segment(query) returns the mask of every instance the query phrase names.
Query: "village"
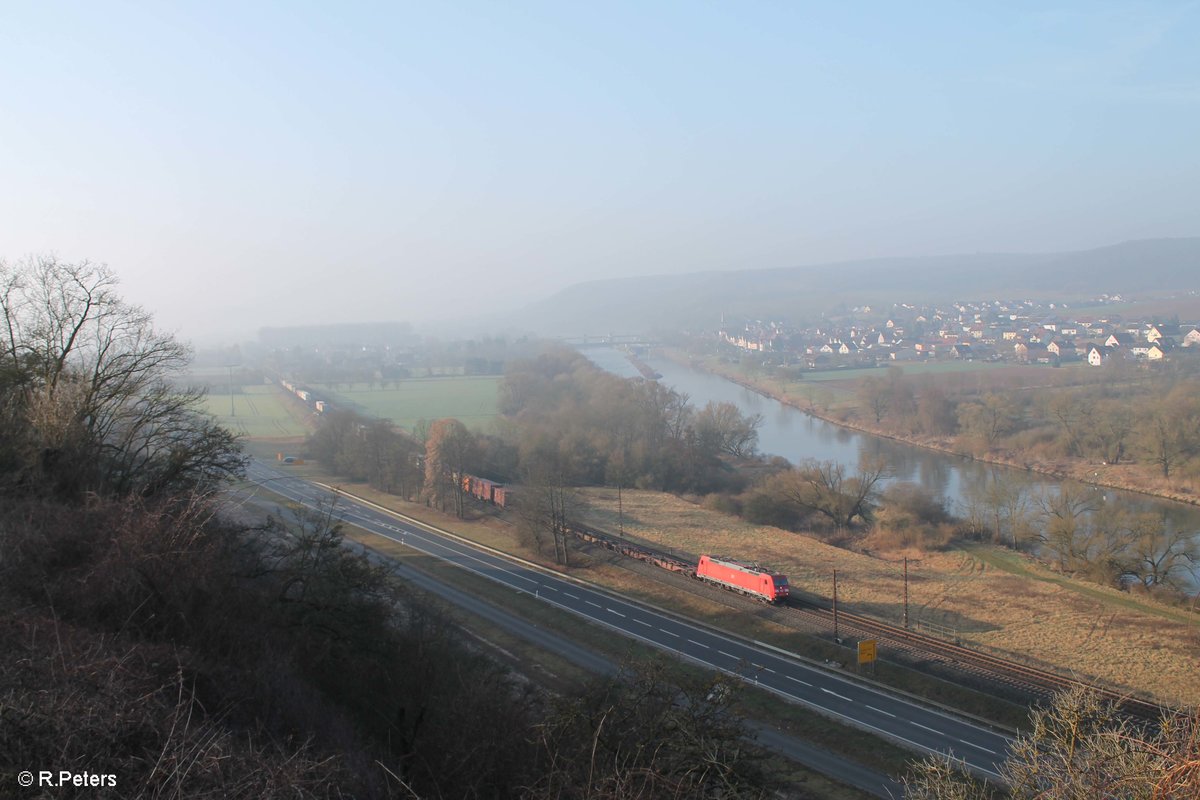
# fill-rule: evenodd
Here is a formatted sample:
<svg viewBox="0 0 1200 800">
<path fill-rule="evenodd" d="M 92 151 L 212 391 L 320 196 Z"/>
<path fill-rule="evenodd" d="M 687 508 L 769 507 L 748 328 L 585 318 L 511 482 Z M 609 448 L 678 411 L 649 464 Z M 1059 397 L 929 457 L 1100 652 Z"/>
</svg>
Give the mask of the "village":
<svg viewBox="0 0 1200 800">
<path fill-rule="evenodd" d="M 1123 302 L 1120 296 L 1104 296 L 1088 303 L 1089 314 L 1077 314 L 1061 303 L 1029 300 L 1007 300 L 956 302 L 945 308 L 895 304 L 884 314 L 869 306 L 854 307 L 850 312 L 808 327 L 793 326 L 781 321 L 750 321 L 736 325 L 723 322 L 718 335 L 723 344 L 761 355 L 773 364 L 811 369 L 828 369 L 938 360 L 998 361 L 1055 366 L 1078 361 L 1098 368 L 1115 360 L 1152 363 L 1163 362 L 1200 343 L 1200 323 L 1186 324 L 1105 312 L 1103 305 Z"/>
</svg>

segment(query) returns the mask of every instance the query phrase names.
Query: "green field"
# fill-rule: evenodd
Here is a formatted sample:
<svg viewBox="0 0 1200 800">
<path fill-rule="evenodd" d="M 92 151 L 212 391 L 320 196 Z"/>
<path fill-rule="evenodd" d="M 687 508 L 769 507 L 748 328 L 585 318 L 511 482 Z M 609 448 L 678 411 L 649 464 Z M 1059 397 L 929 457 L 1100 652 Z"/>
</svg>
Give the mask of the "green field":
<svg viewBox="0 0 1200 800">
<path fill-rule="evenodd" d="M 269 438 L 302 436 L 309 432 L 303 421 L 305 412 L 298 403 L 292 403 L 280 389 L 272 385 L 257 384 L 237 387 L 233 396 L 233 412 L 231 416 L 230 396 L 227 392 L 221 393 L 210 392 L 205 399 L 204 409 L 230 430 L 248 438 Z"/>
<path fill-rule="evenodd" d="M 368 415 L 391 420 L 395 424 L 410 430 L 419 419 L 432 420 L 447 417 L 457 418 L 475 431 L 485 429 L 498 414 L 498 388 L 501 378 L 496 376 L 454 377 L 403 380 L 384 388 L 363 383 L 340 385 L 336 393 L 319 384 L 313 384 L 312 388 L 318 396 L 327 398 L 335 404 Z"/>
</svg>

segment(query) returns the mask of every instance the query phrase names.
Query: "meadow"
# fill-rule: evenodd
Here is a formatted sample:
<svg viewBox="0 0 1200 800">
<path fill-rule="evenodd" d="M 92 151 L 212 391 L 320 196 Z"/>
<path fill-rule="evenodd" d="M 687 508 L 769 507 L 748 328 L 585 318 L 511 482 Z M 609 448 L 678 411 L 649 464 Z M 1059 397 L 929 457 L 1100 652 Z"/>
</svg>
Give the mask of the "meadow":
<svg viewBox="0 0 1200 800">
<path fill-rule="evenodd" d="M 498 388 L 501 378 L 496 376 L 468 376 L 401 380 L 387 385 L 361 383 L 337 385 L 337 392 L 321 384 L 311 385 L 316 394 L 340 406 L 366 415 L 390 420 L 396 425 L 410 431 L 418 420 L 432 420 L 448 417 L 457 418 L 473 430 L 486 430 L 498 413 Z"/>
<path fill-rule="evenodd" d="M 213 415 L 224 426 L 236 433 L 248 438 L 262 439 L 303 436 L 311 430 L 305 419 L 310 415 L 298 401 L 293 401 L 276 386 L 263 384 L 236 386 L 231 410 L 230 394 L 214 386 L 205 399 L 204 410 Z"/>
</svg>

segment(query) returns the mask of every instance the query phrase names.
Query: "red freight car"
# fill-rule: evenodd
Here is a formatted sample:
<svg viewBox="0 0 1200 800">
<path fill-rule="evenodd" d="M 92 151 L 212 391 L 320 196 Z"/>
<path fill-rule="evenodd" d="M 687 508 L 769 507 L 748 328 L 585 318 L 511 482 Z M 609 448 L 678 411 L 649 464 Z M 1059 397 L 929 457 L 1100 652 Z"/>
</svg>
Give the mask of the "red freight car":
<svg viewBox="0 0 1200 800">
<path fill-rule="evenodd" d="M 494 484 L 492 492 L 492 501 L 498 508 L 505 508 L 508 499 L 511 498 L 511 490 L 507 488 L 502 484 Z"/>
<path fill-rule="evenodd" d="M 696 577 L 748 595 L 754 596 L 772 603 L 785 601 L 788 596 L 789 588 L 786 576 L 773 573 L 756 565 L 713 556 L 702 555 L 696 569 Z"/>
</svg>

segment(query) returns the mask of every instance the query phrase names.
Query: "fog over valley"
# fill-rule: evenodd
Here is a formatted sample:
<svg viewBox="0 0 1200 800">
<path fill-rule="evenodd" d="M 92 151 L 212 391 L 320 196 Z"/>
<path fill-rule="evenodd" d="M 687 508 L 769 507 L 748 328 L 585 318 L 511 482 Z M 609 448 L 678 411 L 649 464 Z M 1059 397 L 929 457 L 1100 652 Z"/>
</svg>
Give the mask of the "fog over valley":
<svg viewBox="0 0 1200 800">
<path fill-rule="evenodd" d="M 547 299 L 575 284 L 613 278 L 799 267 L 876 259 L 987 253 L 1066 253 L 1137 240 L 1195 236 L 1200 207 L 1193 143 L 1198 132 L 1196 8 L 1176 3 L 991 11 L 971 7 L 844 9 L 836 6 L 570 7 L 536 4 L 521 14 L 487 4 L 294 9 L 267 3 L 249 9 L 218 3 L 159 9 L 81 7 L 61 15 L 42 5 L 6 7 L 0 32 L 0 96 L 9 119 L 0 148 L 0 254 L 9 260 L 42 253 L 107 263 L 118 271 L 129 299 L 153 309 L 164 326 L 201 343 L 244 340 L 262 326 L 369 320 L 459 324 Z M 836 269 L 821 269 L 820 290 L 841 288 Z M 915 261 L 904 269 L 938 271 L 938 262 Z"/>
<path fill-rule="evenodd" d="M 80 2 L 0 4 L 0 797 L 360 800 L 1059 800 L 1200 798 L 1200 6 L 1196 0 L 1057 0 L 1053 3 L 605 2 Z"/>
</svg>

